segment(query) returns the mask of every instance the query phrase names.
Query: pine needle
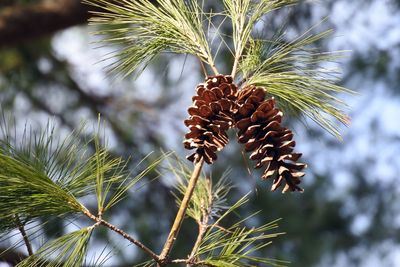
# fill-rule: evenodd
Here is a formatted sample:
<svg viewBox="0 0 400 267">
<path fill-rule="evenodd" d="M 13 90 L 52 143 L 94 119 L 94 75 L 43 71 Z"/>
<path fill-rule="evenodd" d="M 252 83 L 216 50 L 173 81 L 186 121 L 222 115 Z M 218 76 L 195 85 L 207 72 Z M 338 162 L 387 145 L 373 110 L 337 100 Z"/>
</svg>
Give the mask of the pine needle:
<svg viewBox="0 0 400 267">
<path fill-rule="evenodd" d="M 47 243 L 42 247 L 33 255 L 27 258 L 18 264 L 17 267 L 58 267 L 65 266 L 78 267 L 83 266 L 86 257 L 87 247 L 92 232 L 92 228 L 89 227 L 67 234 Z"/>
<path fill-rule="evenodd" d="M 207 178 L 203 174 L 199 179 L 195 189 L 190 203 L 187 210 L 187 215 L 199 223 L 204 214 L 203 211 L 207 210 L 209 214 L 210 218 L 217 218 L 220 216 L 221 212 L 229 208 L 227 201 L 227 195 L 233 187 L 228 179 L 229 169 L 219 178 L 217 183 L 213 183 L 211 178 Z M 179 207 L 181 203 L 181 197 L 186 191 L 189 179 L 191 174 L 189 166 L 177 158 L 170 160 L 168 170 L 173 173 L 177 181 L 176 188 L 179 194 L 175 194 L 176 202 Z"/>
<path fill-rule="evenodd" d="M 193 219 L 200 225 L 204 218 L 205 210 L 213 222 L 209 224 L 199 247 L 193 256 L 197 259 L 196 264 L 200 266 L 233 266 L 237 267 L 248 266 L 256 266 L 253 264 L 266 264 L 272 266 L 286 266 L 287 262 L 271 259 L 267 257 L 260 257 L 258 252 L 270 244 L 272 239 L 282 234 L 273 231 L 277 228 L 277 220 L 263 225 L 259 227 L 248 228 L 243 226 L 258 213 L 253 214 L 237 221 L 227 228 L 219 226 L 223 220 L 234 213 L 248 201 L 248 194 L 244 196 L 232 205 L 227 204 L 227 196 L 232 187 L 227 179 L 229 173 L 225 173 L 221 179 L 216 183 L 212 185 L 211 180 L 203 176 L 199 179 L 186 214 Z M 185 192 L 190 175 L 190 171 L 189 167 L 178 159 L 170 162 L 169 170 L 173 172 L 178 181 L 176 188 L 181 195 Z M 176 196 L 178 206 L 181 200 L 180 197 Z"/>
<path fill-rule="evenodd" d="M 145 65 L 161 52 L 166 52 L 191 54 L 199 58 L 205 63 L 215 69 L 215 65 L 203 27 L 206 15 L 197 1 L 193 0 L 188 1 L 180 0 L 163 0 L 157 1 L 157 6 L 148 0 L 123 0 L 116 2 L 112 2 L 104 0 L 85 0 L 84 2 L 99 8 L 105 11 L 93 12 L 95 16 L 90 19 L 92 25 L 101 26 L 102 29 L 94 33 L 105 37 L 101 42 L 119 46 L 119 48 L 112 56 L 118 59 L 116 63 L 110 66 L 113 71 L 118 74 L 121 73 L 125 76 L 131 73 L 140 67 Z"/>
<path fill-rule="evenodd" d="M 100 144 L 100 138 L 98 132 L 90 142 L 95 143 L 95 151 L 91 153 L 86 143 L 82 144 L 77 137 L 83 127 L 78 130 L 63 140 L 57 140 L 54 128 L 49 123 L 45 130 L 37 132 L 30 132 L 26 130 L 18 145 L 14 144 L 17 139 L 7 125 L 0 124 L 5 138 L 0 143 L 0 231 L 7 232 L 16 228 L 15 216 L 18 216 L 25 226 L 39 217 L 46 221 L 49 216 L 70 216 L 88 210 L 78 201 L 83 196 L 97 196 L 98 215 L 102 215 L 107 210 L 115 205 L 125 197 L 127 192 L 140 181 L 151 173 L 165 156 L 150 160 L 146 158 L 141 161 L 147 165 L 136 175 L 132 177 L 132 172 L 127 171 L 127 162 L 121 158 L 112 156 L 108 150 Z"/>
<path fill-rule="evenodd" d="M 281 108 L 290 114 L 304 114 L 320 125 L 330 133 L 340 139 L 340 135 L 338 127 L 332 118 L 343 124 L 347 125 L 350 121 L 344 111 L 347 107 L 344 102 L 337 98 L 332 94 L 347 93 L 352 93 L 351 91 L 336 84 L 338 73 L 336 69 L 328 69 L 321 67 L 322 63 L 333 62 L 339 57 L 343 55 L 344 51 L 328 52 L 320 52 L 311 46 L 317 42 L 325 38 L 333 32 L 330 30 L 317 34 L 311 34 L 311 29 L 289 43 L 283 41 L 283 36 L 279 36 L 274 40 L 269 41 L 261 40 L 257 40 L 253 42 L 245 59 L 240 67 L 245 76 L 246 84 L 251 84 L 264 87 L 268 93 L 277 98 Z"/>
<path fill-rule="evenodd" d="M 83 207 L 73 195 L 63 189 L 60 185 L 56 183 L 43 173 L 24 163 L 1 153 L 0 156 L 0 221 L 8 222 L 15 227 L 13 216 L 17 214 L 24 218 L 32 218 L 49 215 L 60 215 L 81 211 Z"/>
<path fill-rule="evenodd" d="M 226 229 L 213 226 L 208 229 L 198 250 L 197 255 L 201 262 L 213 266 L 238 266 L 236 267 L 253 266 L 261 263 L 273 266 L 286 266 L 288 262 L 265 257 L 261 257 L 257 256 L 262 249 L 271 244 L 271 239 L 284 233 L 270 232 L 278 227 L 277 220 L 263 225 L 259 227 L 248 228 L 240 225 L 242 225 L 255 216 L 255 213 L 242 220 L 235 223 L 230 227 Z M 218 225 L 223 219 L 247 202 L 247 195 L 240 199 L 218 218 L 214 225 Z"/>
<path fill-rule="evenodd" d="M 275 10 L 292 5 L 298 2 L 298 0 L 260 0 L 256 1 L 248 0 L 224 0 L 224 4 L 228 15 L 231 19 L 233 32 L 232 34 L 235 51 L 234 65 L 233 66 L 231 75 L 235 77 L 238 65 L 240 65 L 243 58 L 244 50 L 252 40 L 251 34 L 256 23 L 265 15 Z"/>
</svg>

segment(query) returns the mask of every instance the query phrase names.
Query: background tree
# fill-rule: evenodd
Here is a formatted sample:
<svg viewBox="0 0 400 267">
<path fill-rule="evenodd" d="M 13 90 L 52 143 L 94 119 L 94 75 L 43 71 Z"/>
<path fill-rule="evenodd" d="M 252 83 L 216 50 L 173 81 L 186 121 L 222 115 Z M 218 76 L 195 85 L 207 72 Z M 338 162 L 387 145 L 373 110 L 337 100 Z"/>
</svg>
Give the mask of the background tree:
<svg viewBox="0 0 400 267">
<path fill-rule="evenodd" d="M 398 2 L 394 1 L 327 1 L 317 6 L 311 6 L 306 3 L 298 6 L 291 11 L 287 24 L 292 26 L 291 31 L 301 32 L 313 25 L 323 16 L 329 14 L 329 21 L 336 29 L 336 35 L 342 36 L 321 43 L 331 48 L 353 50 L 345 66 L 344 81 L 348 87 L 362 90 L 363 95 L 351 100 L 353 123 L 344 138 L 344 143 L 339 144 L 310 124 L 308 133 L 297 127 L 298 135 L 306 140 L 298 140 L 299 150 L 304 151 L 307 161 L 311 163 L 306 194 L 282 198 L 277 194 L 265 194 L 264 184 L 254 184 L 257 175 L 245 182 L 239 178 L 246 177 L 242 166 L 232 170 L 241 186 L 239 191 L 246 192 L 250 189 L 257 189 L 251 200 L 255 208 L 261 206 L 271 220 L 282 216 L 281 229 L 289 234 L 275 241 L 272 256 L 288 259 L 298 266 L 325 265 L 331 260 L 339 266 L 346 264 L 365 266 L 369 262 L 373 266 L 374 260 L 391 267 L 397 250 L 396 211 L 397 187 L 394 179 L 399 166 L 395 156 L 399 136 L 396 117 L 398 102 L 396 91 L 398 87 L 398 54 L 399 41 L 395 19 L 398 14 Z M 162 63 L 151 66 L 137 82 L 126 80 L 109 90 L 111 84 L 105 79 L 99 81 L 92 77 L 104 77 L 100 67 L 85 64 L 77 58 L 85 56 L 86 32 L 76 28 L 55 37 L 52 42 L 48 39 L 26 42 L 2 50 L 1 61 L 1 88 L 2 108 L 11 110 L 17 117 L 16 124 L 20 127 L 25 124 L 26 114 L 39 125 L 48 114 L 55 116 L 65 132 L 79 125 L 77 118 L 91 118 L 96 121 L 99 110 L 109 122 L 107 130 L 114 136 L 111 143 L 114 153 L 125 156 L 134 146 L 136 153 L 143 149 L 143 155 L 152 149 L 154 142 L 170 148 L 182 140 L 168 130 L 166 136 L 154 135 L 153 125 L 170 130 L 185 117 L 184 112 L 177 107 L 189 105 L 189 97 L 182 96 L 181 102 L 176 98 L 201 79 L 201 72 L 194 83 L 187 74 L 198 67 L 188 58 L 183 73 L 180 68 L 175 68 L 175 62 L 182 63 L 185 59 L 179 56 L 172 60 L 170 56 L 157 58 Z M 173 207 L 173 201 L 169 196 L 169 181 L 152 184 L 154 191 L 150 194 L 143 192 L 143 202 L 133 206 L 127 198 L 127 213 L 138 214 L 134 211 L 145 205 L 163 218 L 140 215 L 135 218 L 135 226 L 126 218 L 121 218 L 121 228 L 140 234 L 141 239 L 152 245 L 160 244 L 164 238 L 155 241 L 152 237 L 166 232 L 167 226 L 160 222 L 170 222 L 173 214 L 167 207 Z M 231 148 L 222 155 L 236 166 L 243 164 L 243 160 L 236 157 L 237 149 Z M 271 28 L 281 28 L 283 18 L 275 12 L 273 17 L 266 18 Z M 20 2 L 20 6 L 15 6 L 15 2 L 5 2 L 4 6 L 19 8 L 39 4 L 34 1 L 27 3 Z M 155 89 L 151 99 L 147 96 L 143 102 L 143 91 L 149 84 Z M 121 262 L 137 261 L 122 251 Z M 165 118 L 174 116 L 157 116 L 168 113 L 177 116 L 177 121 Z M 148 228 L 153 222 L 161 232 L 155 233 L 153 227 Z M 57 227 L 52 231 L 48 230 L 49 236 L 60 231 Z M 221 63 L 229 67 L 229 60 L 222 58 Z M 226 168 L 222 162 L 212 168 Z M 194 238 L 189 230 L 182 235 Z M 379 14 L 380 19 L 372 19 L 374 14 Z M 173 62 L 165 69 L 166 61 Z M 122 89 L 136 87 L 135 91 Z M 52 98 L 57 99 L 57 105 L 53 104 Z M 161 83 L 164 90 L 157 91 Z M 136 148 L 138 143 L 147 145 Z M 105 234 L 97 238 L 109 238 Z M 160 77 L 154 85 L 155 76 Z M 213 3 L 215 9 L 222 8 Z"/>
</svg>

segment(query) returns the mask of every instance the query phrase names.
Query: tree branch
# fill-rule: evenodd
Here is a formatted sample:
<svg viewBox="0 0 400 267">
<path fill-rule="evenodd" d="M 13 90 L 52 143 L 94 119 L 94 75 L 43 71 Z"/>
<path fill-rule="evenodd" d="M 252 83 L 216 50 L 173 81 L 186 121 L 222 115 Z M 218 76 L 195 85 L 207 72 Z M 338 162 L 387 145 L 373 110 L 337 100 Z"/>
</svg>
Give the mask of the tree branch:
<svg viewBox="0 0 400 267">
<path fill-rule="evenodd" d="M 218 266 L 208 263 L 207 263 L 203 261 L 190 262 L 189 259 L 175 259 L 168 262 L 171 264 L 192 264 L 194 266 L 199 266 L 206 267 L 204 266 L 211 267 L 216 267 Z"/>
<path fill-rule="evenodd" d="M 86 210 L 82 212 L 89 218 L 96 222 L 97 225 L 102 225 L 117 233 L 130 242 L 134 244 L 141 249 L 152 258 L 157 262 L 161 261 L 160 260 L 158 255 L 156 254 L 149 248 L 139 241 L 135 239 L 127 233 L 108 222 L 99 217 L 94 215 L 87 210 Z"/>
<path fill-rule="evenodd" d="M 191 262 L 192 263 L 195 263 L 196 261 L 196 255 L 206 232 L 208 228 L 208 224 L 209 214 L 205 209 L 206 208 L 202 207 L 203 213 L 202 219 L 201 222 L 198 222 L 199 226 L 198 235 L 196 240 L 189 257 L 188 266 L 192 266 Z"/>
<path fill-rule="evenodd" d="M 34 4 L 30 4 L 26 5 L 18 4 L 6 7 L 0 10 L 0 46 L 8 46 L 28 40 L 52 34 L 57 31 L 71 26 L 81 24 L 86 22 L 90 15 L 88 6 L 82 4 L 80 0 L 56 0 L 52 1 L 44 1 Z"/>
<path fill-rule="evenodd" d="M 28 4 L 17 4 L 0 6 L 0 47 L 11 46 L 15 44 L 50 35 L 60 30 L 73 26 L 87 23 L 88 18 L 94 14 L 90 13 L 101 9 L 83 4 L 80 0 L 55 0 L 49 1 L 43 0 L 38 3 Z M 152 1 L 156 4 L 156 0 Z"/>
<path fill-rule="evenodd" d="M 169 255 L 180 229 L 181 225 L 186 214 L 186 211 L 188 207 L 196 185 L 202 170 L 203 165 L 204 161 L 203 157 L 200 157 L 199 161 L 195 163 L 195 166 L 184 196 L 178 211 L 174 222 L 172 226 L 166 242 L 165 243 L 161 253 L 159 257 L 160 261 L 158 265 L 160 267 L 165 266 L 169 261 Z"/>
<path fill-rule="evenodd" d="M 210 178 L 207 178 L 206 181 L 207 181 L 208 193 L 207 205 L 205 205 L 204 200 L 202 200 L 201 205 L 201 213 L 202 213 L 201 217 L 199 221 L 197 221 L 199 228 L 198 235 L 195 243 L 189 256 L 189 264 L 186 266 L 191 266 L 193 265 L 191 264 L 196 262 L 196 255 L 198 251 L 203 240 L 204 236 L 207 231 L 209 227 L 208 223 L 212 209 L 214 198 L 213 199 L 212 186 L 212 182 Z"/>
<path fill-rule="evenodd" d="M 24 225 L 20 220 L 18 216 L 19 215 L 15 215 L 15 219 L 16 219 L 17 226 L 22 236 L 26 247 L 29 255 L 33 255 L 33 252 L 32 247 L 27 234 L 25 230 Z"/>
</svg>

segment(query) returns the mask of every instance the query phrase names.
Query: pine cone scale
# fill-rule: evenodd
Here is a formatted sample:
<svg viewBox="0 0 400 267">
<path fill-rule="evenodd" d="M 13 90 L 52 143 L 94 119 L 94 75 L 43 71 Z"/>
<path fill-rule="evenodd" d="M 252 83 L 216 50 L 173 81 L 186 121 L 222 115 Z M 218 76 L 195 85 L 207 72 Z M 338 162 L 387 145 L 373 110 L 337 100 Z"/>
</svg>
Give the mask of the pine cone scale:
<svg viewBox="0 0 400 267">
<path fill-rule="evenodd" d="M 256 161 L 255 168 L 264 168 L 261 179 L 273 179 L 271 191 L 283 186 L 283 192 L 292 191 L 302 191 L 299 185 L 304 174 L 303 170 L 307 164 L 297 163 L 303 154 L 294 152 L 295 143 L 292 131 L 282 126 L 283 113 L 275 106 L 274 98 L 266 99 L 266 92 L 264 88 L 252 86 L 246 86 L 238 91 L 231 76 L 217 75 L 207 77 L 204 83 L 200 84 L 196 87 L 196 95 L 192 97 L 193 105 L 188 109 L 189 117 L 183 123 L 189 128 L 189 132 L 185 135 L 184 148 L 196 150 L 186 158 L 192 161 L 196 161 L 203 157 L 206 163 L 211 164 L 217 159 L 217 152 L 222 150 L 230 142 L 226 131 L 233 127 L 237 128 L 238 142 L 244 144 L 244 150 L 251 153 L 249 159 Z"/>
<path fill-rule="evenodd" d="M 196 95 L 192 97 L 193 102 L 192 106 L 188 110 L 190 117 L 183 122 L 189 129 L 189 133 L 185 134 L 184 147 L 188 149 L 195 149 L 197 150 L 186 158 L 191 161 L 195 161 L 203 157 L 206 163 L 211 164 L 217 159 L 216 152 L 222 150 L 227 144 L 229 140 L 226 131 L 234 125 L 233 113 L 236 106 L 236 98 L 237 88 L 233 81 L 232 77 L 221 75 L 207 77 L 204 83 L 200 84 L 196 87 Z"/>
<path fill-rule="evenodd" d="M 297 163 L 302 154 L 293 152 L 296 143 L 293 139 L 293 133 L 288 129 L 281 126 L 283 113 L 275 107 L 275 103 L 274 99 L 269 99 L 265 100 L 266 94 L 263 88 L 252 86 L 248 86 L 238 92 L 237 111 L 235 117 L 235 124 L 238 130 L 238 142 L 244 144 L 244 148 L 246 152 L 252 152 L 249 159 L 257 161 L 255 168 L 259 168 L 266 167 L 261 178 L 266 179 L 274 178 L 271 190 L 274 191 L 283 185 L 283 192 L 292 191 L 301 191 L 303 190 L 297 185 L 301 183 L 300 178 L 305 174 L 301 172 L 307 165 L 302 163 Z"/>
</svg>

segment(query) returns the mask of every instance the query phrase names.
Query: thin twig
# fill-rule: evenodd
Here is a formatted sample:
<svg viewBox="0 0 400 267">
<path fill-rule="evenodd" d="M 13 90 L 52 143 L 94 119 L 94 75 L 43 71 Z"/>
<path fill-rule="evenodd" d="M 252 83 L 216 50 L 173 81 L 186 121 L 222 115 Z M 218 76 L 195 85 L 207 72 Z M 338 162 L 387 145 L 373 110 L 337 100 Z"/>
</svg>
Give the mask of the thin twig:
<svg viewBox="0 0 400 267">
<path fill-rule="evenodd" d="M 205 77 L 209 76 L 208 75 L 206 68 L 203 61 L 202 62 L 201 58 L 198 57 L 198 60 L 199 58 L 201 68 Z"/>
<path fill-rule="evenodd" d="M 195 243 L 190 254 L 189 258 L 189 262 L 191 262 L 193 261 L 203 239 L 205 233 L 208 227 L 202 223 L 200 224 L 199 225 L 199 229 L 197 238 Z"/>
<path fill-rule="evenodd" d="M 24 226 L 20 220 L 18 216 L 19 215 L 15 215 L 15 219 L 19 230 L 22 236 L 26 247 L 28 252 L 29 256 L 33 255 L 33 252 L 32 247 L 26 232 Z"/>
<path fill-rule="evenodd" d="M 83 213 L 88 217 L 93 220 L 98 224 L 100 224 L 104 226 L 117 233 L 141 249 L 157 262 L 161 261 L 160 260 L 159 256 L 149 248 L 139 241 L 135 239 L 127 233 L 108 222 L 94 215 L 87 210 L 84 210 Z"/>
<path fill-rule="evenodd" d="M 174 264 L 191 264 L 197 266 L 202 266 L 215 267 L 217 266 L 209 263 L 205 263 L 204 261 L 199 261 L 190 263 L 189 260 L 190 259 L 175 259 L 170 261 L 169 262 L 169 263 Z"/>
<path fill-rule="evenodd" d="M 236 39 L 237 43 L 235 43 L 235 50 L 234 63 L 232 69 L 231 76 L 234 78 L 236 74 L 237 70 L 241 55 L 242 51 L 242 46 L 240 40 Z M 241 26 L 239 32 L 241 32 L 242 28 Z"/>
<path fill-rule="evenodd" d="M 224 232 L 232 234 L 234 232 L 232 231 L 227 229 L 217 224 L 211 224 L 213 225 L 208 225 L 208 228 L 217 228 L 223 231 Z"/>
<path fill-rule="evenodd" d="M 207 56 L 204 57 L 206 62 L 210 66 L 213 71 L 215 75 L 219 74 L 219 72 L 216 67 L 215 63 L 212 57 L 210 52 L 208 51 L 203 53 Z M 198 58 L 201 59 L 200 57 Z M 203 60 L 199 60 L 201 61 Z"/>
<path fill-rule="evenodd" d="M 236 74 L 238 66 L 240 55 L 238 56 L 239 55 L 235 55 L 234 63 L 231 74 L 232 78 L 234 78 Z"/>
<path fill-rule="evenodd" d="M 165 266 L 168 262 L 168 258 L 173 245 L 179 232 L 182 222 L 184 218 L 189 204 L 199 177 L 203 166 L 204 160 L 202 157 L 196 163 L 186 191 L 183 199 L 180 206 L 174 222 L 172 226 L 169 234 L 162 251 L 159 257 L 159 266 Z"/>
<path fill-rule="evenodd" d="M 234 78 L 236 74 L 238 68 L 239 62 L 243 52 L 243 47 L 247 41 L 243 42 L 244 41 L 243 37 L 245 33 L 246 25 L 245 27 L 246 17 L 246 12 L 242 12 L 239 16 L 235 21 L 232 21 L 234 39 L 235 47 L 235 52 L 234 63 L 232 69 L 231 76 Z"/>
<path fill-rule="evenodd" d="M 206 53 L 207 55 L 205 60 L 208 65 L 211 68 L 215 75 L 218 75 L 219 73 L 218 69 L 217 69 L 213 59 L 211 55 L 210 57 L 210 53 Z M 203 62 L 200 57 L 199 58 L 201 62 Z"/>
<path fill-rule="evenodd" d="M 139 241 L 135 239 L 125 232 L 124 231 L 109 223 L 107 221 L 101 220 L 101 225 L 103 225 L 110 229 L 111 230 L 119 234 L 126 239 L 140 248 L 144 251 L 151 257 L 156 261 L 159 261 L 159 259 L 158 255 L 142 243 Z"/>
<path fill-rule="evenodd" d="M 205 211 L 203 213 L 202 220 L 199 224 L 199 229 L 197 238 L 195 243 L 192 249 L 191 253 L 189 257 L 189 264 L 188 264 L 190 267 L 191 263 L 190 265 L 191 262 L 195 262 L 195 257 L 200 246 L 204 236 L 208 228 L 208 225 L 209 213 Z M 205 208 L 202 209 L 205 210 Z"/>
<path fill-rule="evenodd" d="M 210 66 L 213 71 L 215 75 L 216 73 L 216 75 L 219 74 L 219 73 L 215 65 L 216 64 L 214 64 L 210 65 Z"/>
<path fill-rule="evenodd" d="M 208 194 L 207 205 L 205 205 L 204 200 L 202 200 L 201 205 L 201 218 L 198 222 L 199 228 L 198 235 L 189 257 L 189 261 L 188 266 L 190 266 L 194 264 L 196 260 L 196 255 L 201 244 L 203 240 L 204 236 L 207 231 L 209 227 L 208 222 L 210 217 L 211 209 L 214 200 L 212 192 L 212 182 L 210 178 L 207 178 L 206 181 L 207 182 Z"/>
<path fill-rule="evenodd" d="M 188 259 L 173 259 L 175 260 L 171 260 L 170 263 L 175 264 L 188 263 Z"/>
</svg>

